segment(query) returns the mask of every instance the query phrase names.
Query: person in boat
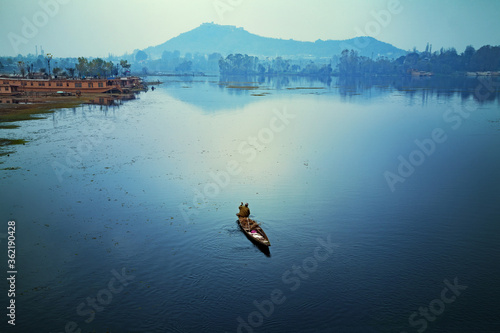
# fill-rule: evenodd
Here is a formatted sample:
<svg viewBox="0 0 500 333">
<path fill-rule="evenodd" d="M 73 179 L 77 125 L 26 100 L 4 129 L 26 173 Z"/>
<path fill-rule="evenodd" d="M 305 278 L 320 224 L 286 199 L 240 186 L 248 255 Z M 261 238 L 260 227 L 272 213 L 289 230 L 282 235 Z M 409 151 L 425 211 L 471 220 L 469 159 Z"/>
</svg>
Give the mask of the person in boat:
<svg viewBox="0 0 500 333">
<path fill-rule="evenodd" d="M 236 215 L 239 217 L 247 218 L 245 227 L 249 229 L 247 230 L 254 230 L 258 228 L 258 224 L 254 221 L 248 218 L 250 214 L 250 209 L 248 208 L 248 204 L 247 202 L 244 206 L 242 201 L 241 204 L 239 207 L 240 211 Z"/>
<path fill-rule="evenodd" d="M 249 217 L 250 213 L 250 209 L 248 208 L 248 204 L 247 202 L 244 206 L 242 201 L 241 204 L 239 207 L 239 213 L 235 214 L 239 217 Z"/>
</svg>

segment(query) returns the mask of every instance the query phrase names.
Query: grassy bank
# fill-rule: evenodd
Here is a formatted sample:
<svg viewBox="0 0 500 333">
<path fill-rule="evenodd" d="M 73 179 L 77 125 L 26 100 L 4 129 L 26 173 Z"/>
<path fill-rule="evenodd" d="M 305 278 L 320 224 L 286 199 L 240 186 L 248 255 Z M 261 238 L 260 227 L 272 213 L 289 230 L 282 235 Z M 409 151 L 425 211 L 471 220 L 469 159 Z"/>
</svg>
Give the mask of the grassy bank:
<svg viewBox="0 0 500 333">
<path fill-rule="evenodd" d="M 114 95 L 104 94 L 87 94 L 79 97 L 77 96 L 52 96 L 29 98 L 13 98 L 12 103 L 0 103 L 0 128 L 9 128 L 3 123 L 12 122 L 25 120 L 38 119 L 37 114 L 51 113 L 60 108 L 73 108 L 85 103 L 90 103 L 99 98 L 106 98 L 115 97 Z M 115 98 L 120 99 L 119 95 Z"/>
</svg>

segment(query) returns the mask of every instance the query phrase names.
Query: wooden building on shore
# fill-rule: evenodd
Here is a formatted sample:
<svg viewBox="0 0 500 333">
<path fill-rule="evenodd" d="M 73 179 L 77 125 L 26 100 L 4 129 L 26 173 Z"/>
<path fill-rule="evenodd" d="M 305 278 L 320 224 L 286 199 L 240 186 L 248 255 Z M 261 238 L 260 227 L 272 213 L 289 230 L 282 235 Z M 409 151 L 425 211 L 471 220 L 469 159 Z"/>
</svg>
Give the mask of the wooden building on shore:
<svg viewBox="0 0 500 333">
<path fill-rule="evenodd" d="M 55 78 L 49 79 L 29 79 L 14 77 L 0 77 L 0 95 L 20 95 L 26 93 L 55 93 L 59 92 L 80 94 L 97 93 L 127 93 L 131 91 L 141 89 L 143 86 L 140 77 L 124 77 L 101 79 L 91 78 L 93 79 L 59 79 Z"/>
</svg>

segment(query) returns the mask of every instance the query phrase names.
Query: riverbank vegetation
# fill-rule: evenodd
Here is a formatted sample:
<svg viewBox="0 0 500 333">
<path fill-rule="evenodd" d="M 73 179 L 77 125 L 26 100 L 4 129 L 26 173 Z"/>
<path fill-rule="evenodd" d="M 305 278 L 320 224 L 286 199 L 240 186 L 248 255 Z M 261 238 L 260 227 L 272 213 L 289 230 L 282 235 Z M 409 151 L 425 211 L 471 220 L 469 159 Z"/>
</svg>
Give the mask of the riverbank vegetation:
<svg viewBox="0 0 500 333">
<path fill-rule="evenodd" d="M 84 77 L 102 77 L 124 75 L 129 74 L 131 65 L 127 60 L 114 61 L 107 61 L 101 58 L 87 58 L 83 57 L 73 58 L 54 58 L 49 54 L 45 56 L 41 55 L 37 57 L 31 55 L 25 56 L 19 55 L 16 57 L 0 57 L 0 73 L 19 75 L 22 77 L 31 78 L 67 77 L 72 78 L 77 76 L 81 78 Z"/>
<path fill-rule="evenodd" d="M 50 55 L 6 57 L 0 57 L 0 73 L 33 76 L 34 73 L 66 77 L 101 77 L 134 74 L 139 75 L 200 75 L 207 73 L 226 75 L 288 75 L 327 76 L 336 75 L 341 76 L 408 75 L 415 71 L 442 75 L 464 74 L 468 72 L 500 72 L 500 46 L 483 46 L 477 50 L 472 46 L 468 46 L 461 54 L 454 48 L 432 51 L 432 46 L 428 45 L 422 53 L 414 49 L 403 56 L 396 58 L 381 57 L 374 55 L 370 57 L 360 55 L 359 50 L 345 49 L 340 54 L 322 58 L 312 57 L 292 58 L 288 59 L 284 56 L 259 58 L 252 55 L 236 53 L 225 56 L 219 53 L 204 54 L 187 52 L 183 55 L 178 51 L 163 51 L 161 58 L 153 59 L 144 51 L 138 51 L 118 57 L 110 55 L 106 58 L 57 58 Z"/>
<path fill-rule="evenodd" d="M 406 55 L 393 60 L 386 58 L 379 58 L 375 60 L 363 56 L 359 56 L 357 52 L 353 50 L 344 50 L 340 56 L 337 68 L 337 74 L 344 76 L 379 75 L 402 75 L 409 74 L 414 71 L 446 75 L 470 72 L 500 71 L 500 46 L 484 46 L 476 51 L 473 46 L 469 46 L 459 55 L 455 48 L 446 49 L 442 49 L 438 52 L 432 53 L 429 44 L 424 52 L 418 52 L 415 50 Z"/>
<path fill-rule="evenodd" d="M 231 54 L 219 60 L 220 74 L 225 75 L 272 75 L 281 74 L 323 76 L 337 75 L 342 76 L 407 75 L 414 73 L 427 75 L 434 74 L 446 75 L 473 72 L 484 72 L 488 71 L 495 72 L 500 70 L 500 46 L 483 46 L 477 51 L 470 45 L 460 54 L 453 48 L 432 53 L 429 44 L 424 52 L 413 51 L 396 59 L 390 59 L 382 56 L 376 59 L 360 55 L 356 50 L 343 50 L 339 57 L 332 57 L 327 65 L 311 61 L 303 63 L 278 57 L 261 61 L 256 57 L 239 54 Z"/>
<path fill-rule="evenodd" d="M 324 76 L 330 76 L 332 73 L 332 69 L 331 64 L 326 64 L 318 65 L 311 61 L 303 67 L 302 67 L 297 64 L 293 64 L 290 60 L 286 60 L 281 57 L 277 57 L 274 59 L 264 61 L 260 61 L 257 57 L 239 54 L 231 54 L 224 58 L 220 57 L 219 64 L 220 75 L 271 75 L 284 74 L 301 75 Z"/>
</svg>

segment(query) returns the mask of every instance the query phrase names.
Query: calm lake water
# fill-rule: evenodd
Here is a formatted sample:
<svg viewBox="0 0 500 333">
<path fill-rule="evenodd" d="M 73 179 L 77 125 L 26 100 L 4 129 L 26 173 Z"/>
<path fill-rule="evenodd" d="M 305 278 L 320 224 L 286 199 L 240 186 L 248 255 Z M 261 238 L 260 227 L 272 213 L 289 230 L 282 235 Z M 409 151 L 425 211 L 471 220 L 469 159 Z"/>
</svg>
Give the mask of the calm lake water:
<svg viewBox="0 0 500 333">
<path fill-rule="evenodd" d="M 500 291 L 500 103 L 498 83 L 487 79 L 403 79 L 325 82 L 286 78 L 262 79 L 224 79 L 210 78 L 159 78 L 166 83 L 118 106 L 85 105 L 74 109 L 60 109 L 37 120 L 19 122 L 20 128 L 1 130 L 1 137 L 28 139 L 27 145 L 8 147 L 12 154 L 2 157 L 1 168 L 20 168 L 0 171 L 1 247 L 7 253 L 7 221 L 16 221 L 16 326 L 7 325 L 7 289 L 0 289 L 4 311 L 1 332 L 96 332 L 500 332 Z M 253 218 L 261 223 L 272 244 L 268 254 L 252 244 L 238 228 L 235 214 L 240 201 L 249 202 Z"/>
</svg>

